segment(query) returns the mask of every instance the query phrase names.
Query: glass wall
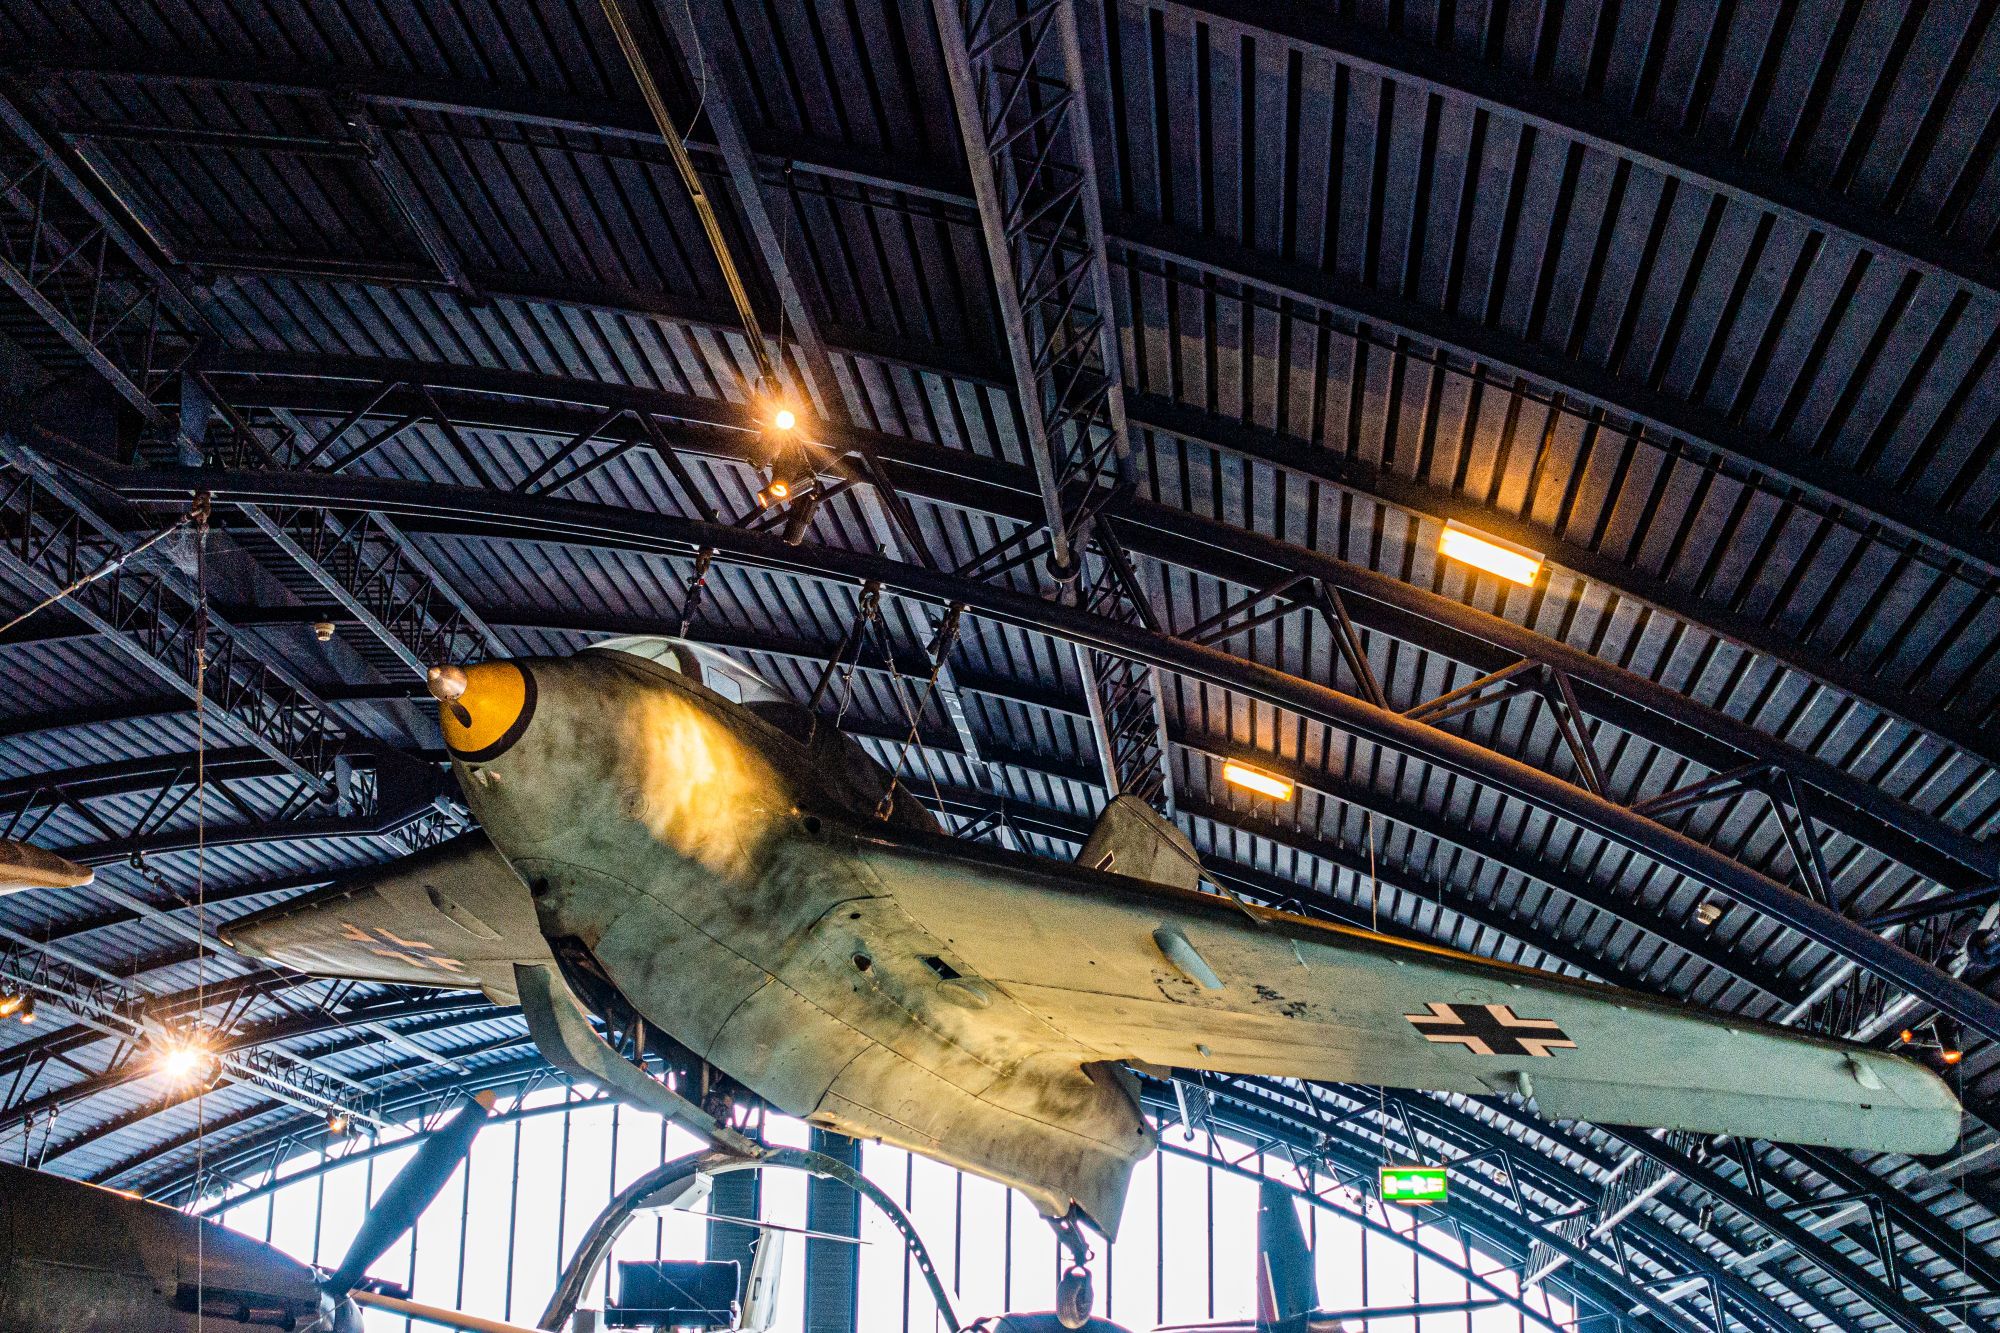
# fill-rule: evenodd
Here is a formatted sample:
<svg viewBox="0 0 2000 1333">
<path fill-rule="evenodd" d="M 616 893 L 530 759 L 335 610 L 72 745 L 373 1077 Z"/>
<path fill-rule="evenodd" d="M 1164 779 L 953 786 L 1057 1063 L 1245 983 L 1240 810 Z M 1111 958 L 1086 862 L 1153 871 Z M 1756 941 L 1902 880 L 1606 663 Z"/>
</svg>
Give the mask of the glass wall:
<svg viewBox="0 0 2000 1333">
<path fill-rule="evenodd" d="M 697 1147 L 690 1135 L 632 1109 L 547 1088 L 487 1128 L 417 1228 L 370 1271 L 410 1289 L 414 1300 L 526 1325 L 537 1322 L 564 1259 L 610 1196 L 648 1169 Z M 1133 1328 L 1253 1316 L 1258 1159 L 1239 1143 L 1192 1144 L 1171 1133 L 1168 1148 L 1140 1166 L 1118 1239 L 1094 1260 L 1099 1312 Z M 905 1206 L 957 1300 L 960 1317 L 1052 1307 L 1058 1259 L 1053 1233 L 1025 1201 L 1008 1190 L 892 1148 L 864 1145 L 862 1170 Z M 1460 1302 L 1492 1295 L 1455 1269 L 1469 1269 L 1509 1294 L 1519 1290 L 1515 1275 L 1409 1212 L 1341 1192 L 1301 1211 L 1318 1270 L 1321 1305 L 1334 1308 Z M 337 1265 L 365 1210 L 408 1158 L 411 1148 L 400 1146 L 338 1162 L 309 1156 L 287 1164 L 277 1182 L 215 1205 L 210 1216 L 304 1260 Z M 892 1225 L 864 1204 L 859 1264 L 860 1330 L 929 1333 L 943 1326 Z M 1494 1333 L 1575 1327 L 1571 1308 L 1538 1292 L 1527 1298 L 1533 1314 L 1511 1307 L 1368 1322 L 1369 1333 Z M 666 1213 L 633 1220 L 612 1258 L 702 1258 L 707 1222 L 691 1213 Z M 796 1172 L 762 1172 L 762 1216 L 793 1228 L 806 1225 L 806 1178 Z M 788 1236 L 777 1332 L 802 1333 L 804 1326 L 804 1241 Z M 766 1129 L 771 1143 L 806 1147 L 808 1131 L 798 1122 L 775 1120 Z M 370 1333 L 404 1333 L 406 1321 L 370 1311 Z M 611 1294 L 609 1264 L 585 1304 L 603 1306 Z"/>
</svg>

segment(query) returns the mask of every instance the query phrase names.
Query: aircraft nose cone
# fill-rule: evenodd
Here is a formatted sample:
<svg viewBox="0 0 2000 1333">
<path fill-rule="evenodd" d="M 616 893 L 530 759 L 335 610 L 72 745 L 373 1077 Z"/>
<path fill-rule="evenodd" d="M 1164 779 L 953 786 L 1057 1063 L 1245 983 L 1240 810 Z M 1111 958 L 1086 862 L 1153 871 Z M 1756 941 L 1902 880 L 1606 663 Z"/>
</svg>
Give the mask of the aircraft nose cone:
<svg viewBox="0 0 2000 1333">
<path fill-rule="evenodd" d="M 532 720 L 536 703 L 536 685 L 532 673 L 518 662 L 503 660 L 464 666 L 447 664 L 429 668 L 426 688 L 440 703 L 440 723 L 445 743 L 455 757 L 472 763 L 493 760 L 516 742 Z"/>
</svg>

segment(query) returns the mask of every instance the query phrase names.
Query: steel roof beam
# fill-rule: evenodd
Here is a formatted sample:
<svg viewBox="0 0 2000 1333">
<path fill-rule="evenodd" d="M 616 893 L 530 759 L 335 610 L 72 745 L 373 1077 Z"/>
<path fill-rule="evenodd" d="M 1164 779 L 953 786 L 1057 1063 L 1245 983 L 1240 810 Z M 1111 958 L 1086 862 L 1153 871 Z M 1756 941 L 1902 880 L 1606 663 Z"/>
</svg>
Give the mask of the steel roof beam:
<svg viewBox="0 0 2000 1333">
<path fill-rule="evenodd" d="M 1552 1225 L 1561 1215 L 1519 1189 L 1517 1177 L 1541 1176 L 1545 1196 L 1585 1206 L 1594 1196 L 1594 1185 L 1555 1163 L 1538 1161 L 1526 1145 L 1493 1128 L 1473 1122 L 1456 1127 L 1455 1135 L 1429 1134 L 1436 1145 L 1453 1149 L 1466 1167 L 1482 1160 L 1492 1162 L 1511 1184 L 1503 1184 L 1480 1173 L 1463 1170 L 1443 1214 L 1469 1210 L 1476 1219 L 1502 1222 L 1513 1234 L 1513 1256 L 1524 1262 L 1535 1241 L 1563 1254 L 1576 1273 L 1562 1285 L 1588 1299 L 1601 1300 L 1627 1318 L 1635 1283 L 1619 1261 L 1572 1242 Z M 1376 1167 L 1406 1156 L 1404 1120 L 1388 1113 L 1403 1102 L 1329 1085 L 1336 1097 L 1347 1096 L 1350 1114 L 1328 1117 L 1315 1098 L 1313 1115 L 1302 1114 L 1292 1103 L 1302 1099 L 1297 1090 L 1280 1088 L 1271 1080 L 1210 1078 L 1202 1085 L 1221 1097 L 1215 1119 L 1228 1124 L 1234 1107 L 1238 1123 L 1259 1124 L 1278 1142 L 1294 1146 L 1295 1157 L 1306 1134 L 1307 1157 L 1318 1156 L 1321 1136 L 1357 1179 L 1354 1187 L 1366 1192 Z M 1648 1244 L 1643 1257 L 1656 1264 L 1669 1255 L 1693 1266 L 1701 1256 L 1656 1223 L 1638 1228 Z M 1639 1327 L 1660 1326 L 1686 1331 L 1688 1314 L 1652 1300 Z M 1800 1327 L 1756 1293 L 1738 1291 L 1738 1300 L 1785 1330 Z"/>
<path fill-rule="evenodd" d="M 363 1022 L 380 1024 L 408 1018 L 460 1013 L 475 1008 L 482 1011 L 465 1021 L 486 1021 L 499 1013 L 477 992 L 461 992 L 401 1001 L 362 1012 L 316 1010 L 229 1033 L 219 1049 L 233 1053 L 274 1046 L 327 1032 L 360 1026 Z M 0 1136 L 38 1117 L 153 1076 L 153 1052 L 135 1046 L 124 1061 L 91 1078 L 83 1079 L 0 1109 Z M 170 1110 L 184 1099 L 172 1099 L 134 1109 L 140 1120 Z M 360 1041 L 310 1053 L 311 1058 L 322 1058 L 370 1043 Z M 100 1124 L 73 1147 L 80 1147 L 112 1130 Z M 51 1160 L 75 1149 L 69 1145 L 53 1149 L 41 1160 Z M 376 1040 L 389 1041 L 376 1033 Z"/>
<path fill-rule="evenodd" d="M 1643 676 L 1500 617 L 1368 569 L 1162 505 L 1126 499 L 1109 509 L 1129 548 L 1151 558 L 1252 587 L 1270 583 L 1276 574 L 1306 573 L 1341 591 L 1361 626 L 1436 652 L 1484 673 L 1524 658 L 1547 662 L 1577 682 L 1587 712 L 1712 769 L 1733 768 L 1749 757 L 1782 768 L 1832 800 L 1819 817 L 1947 887 L 1975 887 L 2000 880 L 2000 850 L 1913 808 L 1826 762 Z M 719 402 L 635 388 L 509 372 L 393 362 L 240 354 L 223 358 L 224 369 L 256 377 L 236 395 L 248 403 L 338 414 L 366 401 L 368 383 L 418 379 L 451 396 L 449 409 L 468 424 L 568 436 L 578 416 L 603 404 L 677 419 L 671 442 L 682 451 L 747 461 L 748 424 L 739 409 Z M 899 489 L 913 497 L 1024 520 L 1033 513 L 1023 469 L 953 449 L 870 432 L 870 445 L 891 469 Z"/>
<path fill-rule="evenodd" d="M 1888 485 L 1736 422 L 1715 409 L 1677 397 L 1505 331 L 1426 307 L 1393 294 L 1259 252 L 1223 238 L 1203 236 L 1198 245 L 1178 227 L 1129 214 L 1111 221 L 1122 252 L 1228 283 L 1263 289 L 1274 298 L 1299 301 L 1427 343 L 1467 359 L 1487 371 L 1537 382 L 1592 408 L 1631 423 L 1641 437 L 1672 454 L 1676 440 L 1734 469 L 1740 479 L 1806 492 L 1851 515 L 1847 524 L 1865 534 L 1876 527 L 1941 556 L 1992 579 L 2000 575 L 2000 540 L 1937 507 L 1892 490 Z"/>
<path fill-rule="evenodd" d="M 1662 397 L 1626 401 L 1635 387 L 1600 374 L 1584 386 L 1568 383 L 1577 364 L 1439 315 L 1419 331 L 1411 323 L 1422 311 L 1369 290 L 1248 254 L 1250 273 L 1215 262 L 1215 238 L 1194 238 L 1158 223 L 1139 223 L 1145 236 L 1120 236 L 1114 223 L 1107 240 L 1170 262 L 1323 306 L 1509 374 L 1523 370 L 1638 422 L 1658 417 L 1661 427 L 1717 450 L 1743 441 L 1744 432 L 1716 419 L 1666 419 L 1682 409 Z M 1721 608 L 1704 608 L 1682 593 L 1619 568 L 1588 551 L 1538 533 L 1528 543 L 1552 551 L 1558 563 L 1697 624 L 1709 625 L 1840 690 L 1924 728 L 1996 763 L 2000 749 L 1964 737 L 1955 722 L 1878 689 L 1868 679 L 1830 662 L 1806 660 L 1766 628 Z M 618 103 L 515 97 L 491 85 L 379 75 L 363 79 L 362 94 L 384 104 L 650 140 L 659 138 Z M 968 209 L 974 204 L 964 181 L 919 164 L 887 160 L 845 146 L 765 144 L 758 147 L 766 171 L 800 170 Z M 300 82 L 295 71 L 240 71 L 104 59 L 94 54 L 65 61 L 47 73 L 230 84 L 296 96 L 331 96 L 332 86 Z M 1404 486 L 1380 499 L 1431 514 L 1456 507 L 1457 501 L 1430 488 Z M 1880 491 L 1832 469 L 1820 480 L 1837 489 L 1840 504 L 1864 513 Z M 1798 455 L 1753 441 L 1745 459 L 1759 472 L 1781 477 Z M 1134 403 L 1133 423 L 1178 434 L 1173 423 Z M 1931 526 L 1929 536 L 1951 545 L 1964 525 Z M 1341 485 L 1366 493 L 1369 484 L 1347 464 Z M 525 299 L 577 300 L 586 295 L 520 291 Z M 937 360 L 933 352 L 916 358 L 919 365 Z M 1903 514 L 1921 523 L 1924 514 Z"/>
<path fill-rule="evenodd" d="M 344 1015 L 311 1014 L 297 1019 L 282 1020 L 232 1034 L 217 1052 L 225 1060 L 268 1050 L 283 1051 L 283 1044 L 331 1031 L 349 1034 L 300 1057 L 319 1060 L 380 1045 L 398 1045 L 395 1040 Z M 64 1139 L 41 1146 L 37 1151 L 38 1162 L 44 1165 L 88 1148 L 107 1138 L 198 1100 L 207 1090 L 198 1086 L 177 1088 L 163 1098 L 141 1104 Z M 488 1022 L 508 1012 L 494 1009 L 477 993 L 403 1006 L 389 1018 L 423 1016 L 431 1019 L 419 1030 L 438 1031 Z M 151 1058 L 141 1053 L 105 1077 L 109 1088 L 122 1087 L 149 1077 L 152 1070 L 141 1067 Z M 370 1104 L 362 1117 L 379 1124 L 384 1122 Z M 372 1089 L 364 1089 L 364 1104 L 373 1103 Z M 8 1118 L 0 1116 L 0 1133 L 5 1131 Z M 362 1108 L 346 1108 L 358 1114 Z"/>
<path fill-rule="evenodd" d="M 231 1130 L 285 1108 L 280 1104 L 265 1102 L 232 1114 L 210 1116 L 194 1128 L 85 1176 L 92 1183 L 114 1187 L 118 1181 L 150 1165 L 158 1167 L 177 1153 L 202 1144 L 204 1169 L 226 1170 L 230 1168 L 205 1148 L 208 1139 L 226 1137 Z M 375 1116 L 384 1121 L 410 1110 L 452 1099 L 461 1092 L 468 1096 L 483 1087 L 491 1069 L 474 1068 L 470 1077 L 452 1071 L 420 1084 L 388 1089 L 375 1101 Z M 455 1054 L 466 1061 L 531 1043 L 523 1023 L 520 1032 L 483 1041 Z M 414 1057 L 385 1064 L 374 1077 L 395 1081 L 410 1073 L 430 1068 L 428 1061 Z M 287 1123 L 278 1138 L 290 1138 L 301 1125 L 315 1126 L 322 1135 L 327 1131 L 323 1115 Z M 539 1053 L 523 1063 L 537 1069 L 548 1069 Z M 270 1140 L 259 1137 L 253 1157 L 270 1145 Z M 142 1193 L 146 1188 L 144 1177 L 134 1182 Z M 230 1162 L 243 1160 L 232 1155 Z"/>
<path fill-rule="evenodd" d="M 1428 1133 L 1448 1143 L 1456 1136 L 1470 1136 L 1473 1143 L 1497 1140 L 1514 1146 L 1525 1159 L 1524 1173 L 1569 1181 L 1584 1197 L 1587 1215 L 1595 1211 L 1602 1180 L 1584 1175 L 1534 1146 L 1531 1138 L 1557 1143 L 1565 1155 L 1579 1156 L 1605 1177 L 1617 1169 L 1615 1159 L 1598 1148 L 1588 1135 L 1543 1121 L 1497 1097 L 1473 1098 L 1390 1090 L 1379 1096 L 1373 1088 L 1353 1087 L 1340 1090 L 1363 1106 L 1373 1103 L 1398 1109 L 1396 1125 L 1385 1127 L 1385 1139 L 1413 1122 L 1423 1123 Z M 1646 1216 L 1659 1218 L 1673 1229 L 1641 1227 L 1657 1243 L 1677 1255 L 1691 1270 L 1702 1271 L 1714 1256 L 1683 1236 L 1685 1232 L 1707 1233 L 1711 1243 L 1736 1244 L 1736 1239 L 1704 1226 L 1689 1200 L 1669 1192 L 1648 1199 Z M 1766 1279 L 1779 1284 L 1788 1298 L 1806 1304 L 1825 1317 L 1839 1319 L 1842 1311 L 1827 1306 L 1823 1294 L 1793 1274 L 1781 1280 L 1767 1274 Z M 1713 1269 L 1733 1298 L 1754 1308 L 1775 1313 L 1770 1297 L 1740 1276 Z M 1773 1210 L 1761 1208 L 1743 1218 L 1753 1226 L 1763 1227 L 1762 1215 Z M 1269 1080 L 1243 1079 L 1231 1082 L 1256 1086 Z M 1457 1105 L 1477 1108 L 1479 1115 Z"/>
<path fill-rule="evenodd" d="M 115 189 L 116 173 L 99 168 L 93 188 L 0 87 L 1 146 L 27 158 L 35 174 L 21 182 L 45 181 L 31 197 L 14 184 L 0 191 L 0 202 L 29 217 L 28 244 L 20 255 L 0 248 L 0 277 L 144 417 L 152 433 L 181 452 L 213 450 L 236 466 L 271 453 L 228 405 L 212 400 L 207 380 L 187 370 L 198 346 L 214 334 L 205 317 L 124 223 L 139 216 L 128 201 L 98 197 Z M 465 622 L 455 594 L 438 586 L 392 525 L 373 516 L 354 516 L 332 534 L 288 527 L 283 516 L 258 516 L 267 535 L 421 676 L 430 664 L 422 655 L 477 638 L 483 627 Z M 414 187 L 393 152 L 385 151 L 363 105 L 348 99 L 338 111 L 358 136 L 385 189 L 462 296 L 473 293 L 446 245 L 413 198 Z M 90 286 L 85 300 L 69 290 L 81 265 L 68 262 L 73 253 L 88 256 Z M 178 419 L 157 401 L 168 384 L 180 390 Z M 221 415 L 221 441 L 210 444 L 210 417 Z M 0 238 L 19 240 L 18 228 L 7 228 Z M 280 437 L 280 451 L 298 443 Z M 21 174 L 0 170 L 0 180 Z"/>
<path fill-rule="evenodd" d="M 708 7 L 670 6 L 663 10 L 689 77 L 701 86 L 700 109 L 716 139 L 715 151 L 722 160 L 742 217 L 776 293 L 800 355 L 803 380 L 818 416 L 844 429 L 854 425 L 846 395 L 819 324 L 818 313 L 792 269 L 790 248 L 766 202 L 757 159 L 737 108 L 744 99 L 731 57 L 725 58 L 722 48 L 734 42 L 714 39 L 715 12 Z M 852 489 L 875 542 L 893 558 L 932 562 L 902 500 L 889 485 L 872 453 L 863 456 L 857 471 L 872 484 Z M 959 686 L 949 662 L 939 661 L 932 679 L 944 715 L 952 722 L 970 763 L 996 782 L 965 719 Z M 921 628 L 920 639 L 935 642 L 944 619 L 932 608 L 909 602 L 901 609 Z"/>
<path fill-rule="evenodd" d="M 1036 481 L 1048 573 L 1083 603 L 1132 624 L 1154 624 L 1149 595 L 1115 540 L 1095 524 L 1100 510 L 1135 478 L 1123 399 L 1124 385 L 1079 37 L 1071 0 L 934 0 L 933 12 L 970 174 L 1027 453 Z M 1170 814 L 1175 799 L 1157 671 L 1079 647 L 1077 656 L 1109 793 L 1135 795 Z M 746 147 L 740 170 L 754 178 Z"/>
<path fill-rule="evenodd" d="M 1697 841 L 1520 761 L 1316 683 L 1145 629 L 985 584 L 868 555 L 818 546 L 802 553 L 773 538 L 669 517 L 540 498 L 530 500 L 458 487 L 315 475 L 153 469 L 102 474 L 131 499 L 175 499 L 202 487 L 227 500 L 284 500 L 343 509 L 368 508 L 421 519 L 441 529 L 682 556 L 707 547 L 722 557 L 815 580 L 874 581 L 910 596 L 964 605 L 976 616 L 1059 637 L 1238 693 L 1398 752 L 1552 814 L 1762 913 L 1992 1038 L 2000 1039 L 2000 1002 L 1898 947 L 1837 912 Z"/>
<path fill-rule="evenodd" d="M 1367 464 L 1247 423 L 1227 420 L 1149 394 L 1129 393 L 1128 419 L 1133 426 L 1271 464 L 1438 523 L 1455 517 L 1547 553 L 1551 562 L 1627 597 L 1735 641 L 1812 680 L 1935 735 L 1991 763 L 2000 764 L 2000 743 L 1971 729 L 1967 723 L 1780 634 L 1755 619 L 1708 602 L 1602 554 L 1494 510 L 1483 509 L 1435 486 L 1371 469 Z M 948 363 L 938 350 L 882 345 L 881 340 L 847 333 L 843 353 L 904 365 L 920 372 L 997 382 L 993 368 L 971 363 Z M 607 292 L 553 291 L 504 281 L 488 285 L 496 297 L 585 305 L 630 314 L 660 315 L 649 302 L 611 301 Z M 1525 381 L 1471 361 L 1463 348 L 1441 343 L 1441 353 L 1425 361 L 1498 382 L 1510 395 L 1524 392 Z M 1385 322 L 1354 314 L 1354 336 L 1388 355 L 1407 357 L 1422 339 L 1388 326 L 1371 335 L 1371 327 Z M 1619 431 L 1602 410 L 1565 409 L 1562 392 L 1540 394 L 1553 407 Z M 1157 254 L 1178 264 L 1196 264 L 1191 251 L 1158 249 Z M 1331 309 L 1343 308 L 1287 289 L 1290 296 Z M 1454 363 L 1446 353 L 1466 355 L 1465 364 Z M 1250 283 L 1233 268 L 1229 277 Z"/>
<path fill-rule="evenodd" d="M 177 572 L 147 570 L 132 563 L 140 543 L 128 538 L 64 482 L 41 454 L 10 435 L 0 434 L 0 482 L 8 492 L 0 505 L 14 526 L 0 553 L 0 565 L 43 598 L 65 598 L 67 607 L 146 673 L 211 710 L 216 723 L 269 756 L 321 800 L 333 798 L 332 756 L 345 736 L 324 705 L 299 679 L 264 656 L 239 632 L 205 605 L 205 591 Z"/>
<path fill-rule="evenodd" d="M 1141 0 L 1132 7 L 1173 13 L 1234 34 L 1275 38 L 1325 53 L 1343 65 L 1501 117 L 1626 160 L 1753 208 L 1782 216 L 1807 231 L 1842 240 L 1862 251 L 1883 254 L 1987 298 L 2000 292 L 2000 268 L 1975 249 L 1918 222 L 1886 214 L 1702 138 L 1670 131 L 1647 118 L 1439 46 L 1371 27 L 1322 8 L 1308 9 L 1271 0 Z"/>
<path fill-rule="evenodd" d="M 1667 1167 L 1732 1209 L 1755 1220 L 1772 1235 L 1791 1245 L 1798 1253 L 1865 1301 L 1878 1315 L 1908 1333 L 1932 1333 L 1948 1327 L 1923 1312 L 1849 1256 L 1752 1192 L 1731 1182 L 1662 1139 L 1612 1127 L 1601 1132 Z"/>
</svg>

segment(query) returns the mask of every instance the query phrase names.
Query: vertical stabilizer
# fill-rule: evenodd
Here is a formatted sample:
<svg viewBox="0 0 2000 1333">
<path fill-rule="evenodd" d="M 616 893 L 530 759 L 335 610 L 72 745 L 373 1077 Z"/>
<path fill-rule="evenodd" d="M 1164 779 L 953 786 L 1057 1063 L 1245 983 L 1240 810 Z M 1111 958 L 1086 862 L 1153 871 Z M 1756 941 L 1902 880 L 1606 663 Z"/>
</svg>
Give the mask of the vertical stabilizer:
<svg viewBox="0 0 2000 1333">
<path fill-rule="evenodd" d="M 1258 1221 L 1258 1320 L 1260 1333 L 1292 1333 L 1306 1329 L 1305 1317 L 1317 1304 L 1316 1278 L 1312 1254 L 1308 1249 L 1291 1193 L 1275 1182 L 1266 1181 L 1261 1185 Z"/>
<path fill-rule="evenodd" d="M 1133 796 L 1120 796 L 1111 801 L 1100 816 L 1077 860 L 1078 865 L 1190 890 L 1198 888 L 1201 870 L 1198 855 L 1185 835 L 1150 806 Z"/>
</svg>

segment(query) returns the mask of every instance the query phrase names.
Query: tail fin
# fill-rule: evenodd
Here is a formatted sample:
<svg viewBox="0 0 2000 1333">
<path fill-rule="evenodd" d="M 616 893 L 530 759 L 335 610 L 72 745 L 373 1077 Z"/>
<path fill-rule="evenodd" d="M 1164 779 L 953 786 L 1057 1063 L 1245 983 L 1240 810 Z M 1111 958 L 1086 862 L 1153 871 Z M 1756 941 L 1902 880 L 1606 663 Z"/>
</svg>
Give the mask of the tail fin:
<svg viewBox="0 0 2000 1333">
<path fill-rule="evenodd" d="M 1312 1254 L 1308 1249 L 1290 1191 L 1268 1180 L 1261 1186 L 1258 1222 L 1259 1233 L 1257 1287 L 1259 1328 L 1304 1329 L 1306 1316 L 1317 1305 L 1317 1286 Z"/>
<path fill-rule="evenodd" d="M 1110 802 L 1100 816 L 1077 860 L 1078 865 L 1186 889 L 1198 888 L 1201 869 L 1199 857 L 1185 835 L 1144 802 L 1133 796 L 1119 796 Z"/>
</svg>

